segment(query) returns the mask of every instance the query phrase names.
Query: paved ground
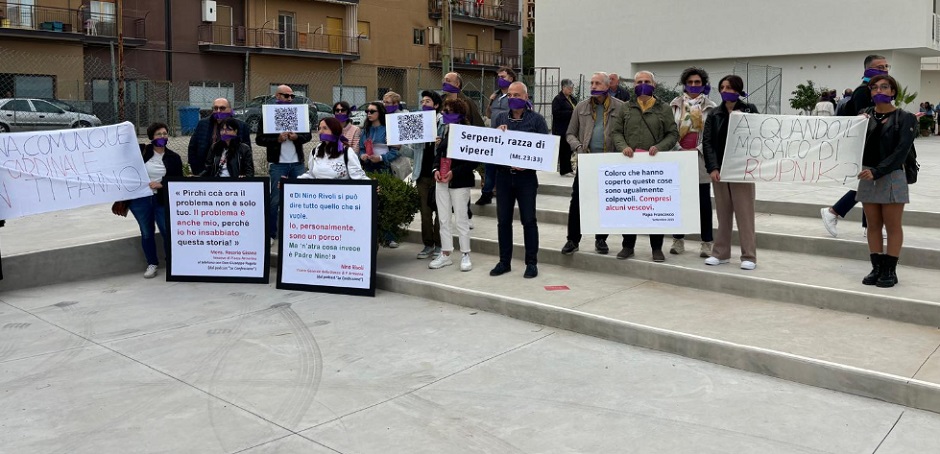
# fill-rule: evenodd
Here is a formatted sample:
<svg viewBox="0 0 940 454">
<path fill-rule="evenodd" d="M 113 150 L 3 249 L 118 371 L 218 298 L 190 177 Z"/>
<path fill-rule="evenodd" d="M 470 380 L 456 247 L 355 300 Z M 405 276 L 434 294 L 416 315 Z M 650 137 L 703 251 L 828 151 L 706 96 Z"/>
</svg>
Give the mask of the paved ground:
<svg viewBox="0 0 940 454">
<path fill-rule="evenodd" d="M 940 415 L 819 389 L 610 342 L 441 303 L 382 292 L 374 299 L 279 291 L 270 286 L 173 283 L 142 279 L 136 274 L 0 294 L 0 451 L 7 453 L 237 452 L 258 453 L 559 453 L 649 452 L 654 453 L 913 453 L 940 451 Z"/>
</svg>

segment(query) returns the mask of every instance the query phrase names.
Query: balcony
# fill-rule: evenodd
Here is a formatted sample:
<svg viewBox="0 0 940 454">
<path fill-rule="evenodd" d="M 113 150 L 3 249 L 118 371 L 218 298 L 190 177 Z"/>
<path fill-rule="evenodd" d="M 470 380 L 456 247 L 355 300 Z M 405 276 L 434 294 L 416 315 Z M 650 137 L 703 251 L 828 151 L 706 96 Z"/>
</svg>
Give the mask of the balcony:
<svg viewBox="0 0 940 454">
<path fill-rule="evenodd" d="M 507 55 L 501 52 L 496 52 L 475 50 L 458 48 L 453 48 L 453 67 L 457 69 L 467 69 L 476 70 L 485 69 L 494 70 L 501 66 L 505 66 L 517 69 L 521 68 L 521 55 Z M 433 45 L 429 47 L 430 53 L 429 61 L 432 66 L 442 66 L 443 48 L 438 45 Z"/>
<path fill-rule="evenodd" d="M 235 53 L 243 54 L 247 52 L 272 55 L 296 56 L 310 58 L 357 60 L 359 56 L 359 39 L 354 36 L 321 34 L 292 31 L 286 32 L 266 28 L 258 29 L 239 26 L 201 25 L 198 30 L 199 49 L 206 52 Z"/>
<path fill-rule="evenodd" d="M 117 40 L 116 15 L 111 14 L 91 12 L 86 9 L 74 9 L 36 6 L 13 3 L 0 4 L 0 37 L 9 38 L 23 38 L 80 42 L 91 45 L 107 45 Z M 124 46 L 129 47 L 138 47 L 146 44 L 146 33 L 144 18 L 124 15 L 123 28 Z"/>
<path fill-rule="evenodd" d="M 450 8 L 452 20 L 456 22 L 461 22 L 492 26 L 498 29 L 509 30 L 521 30 L 521 20 L 519 11 L 508 7 L 489 4 L 480 5 L 474 0 L 450 0 Z M 443 5 L 441 0 L 428 0 L 430 18 L 438 20 L 442 18 Z M 491 3 L 494 0 L 486 0 Z"/>
</svg>

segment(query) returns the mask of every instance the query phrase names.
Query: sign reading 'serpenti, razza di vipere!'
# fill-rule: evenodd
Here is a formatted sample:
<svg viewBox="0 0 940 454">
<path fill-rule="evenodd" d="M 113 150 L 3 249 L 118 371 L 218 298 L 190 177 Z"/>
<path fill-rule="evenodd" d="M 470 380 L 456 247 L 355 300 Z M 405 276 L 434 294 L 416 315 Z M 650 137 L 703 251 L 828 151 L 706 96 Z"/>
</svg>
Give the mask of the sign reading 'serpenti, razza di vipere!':
<svg viewBox="0 0 940 454">
<path fill-rule="evenodd" d="M 447 153 L 450 158 L 529 169 L 553 172 L 556 168 L 560 137 L 554 135 L 529 133 L 508 130 L 504 131 L 497 129 L 451 124 L 449 132 Z"/>
<path fill-rule="evenodd" d="M 861 162 L 865 143 L 868 119 L 860 116 L 854 117 L 776 115 L 744 114 L 735 112 L 730 115 L 727 140 L 720 172 L 722 181 L 757 183 L 775 182 L 798 183 L 829 183 L 845 185 L 857 184 L 857 175 L 862 171 Z"/>
<path fill-rule="evenodd" d="M 90 128 L 0 134 L 0 219 L 9 219 L 29 215 L 117 201 L 152 196 L 152 192 L 133 124 L 127 122 L 116 125 Z"/>
</svg>

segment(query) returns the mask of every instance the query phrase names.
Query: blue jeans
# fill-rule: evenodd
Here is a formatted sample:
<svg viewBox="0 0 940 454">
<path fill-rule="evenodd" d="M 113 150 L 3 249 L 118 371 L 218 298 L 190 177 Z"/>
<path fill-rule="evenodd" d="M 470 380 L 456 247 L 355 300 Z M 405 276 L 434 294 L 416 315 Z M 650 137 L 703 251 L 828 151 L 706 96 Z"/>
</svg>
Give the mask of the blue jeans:
<svg viewBox="0 0 940 454">
<path fill-rule="evenodd" d="M 495 165 L 489 164 L 484 164 L 484 184 L 482 189 L 482 193 L 492 195 L 493 191 L 496 186 L 497 171 L 498 167 Z"/>
<path fill-rule="evenodd" d="M 496 182 L 496 189 L 499 256 L 500 261 L 509 266 L 512 257 L 513 243 L 513 227 L 514 207 L 518 201 L 521 222 L 523 226 L 523 231 L 526 265 L 537 265 L 537 256 L 539 245 L 539 236 L 536 215 L 536 198 L 538 187 L 538 179 L 535 171 L 530 170 L 518 171 L 512 171 L 507 168 L 500 168 L 497 173 Z"/>
<path fill-rule="evenodd" d="M 270 201 L 270 210 L 268 218 L 268 222 L 269 234 L 271 238 L 278 238 L 278 226 L 280 194 L 278 185 L 284 175 L 288 178 L 296 178 L 304 173 L 305 167 L 302 162 L 284 164 L 276 163 L 269 164 L 269 171 L 271 188 Z"/>
<path fill-rule="evenodd" d="M 148 265 L 158 265 L 158 260 L 155 239 L 155 223 L 162 236 L 164 245 L 165 254 L 169 257 L 169 249 L 170 249 L 165 212 L 165 207 L 159 203 L 156 195 L 130 200 L 129 208 L 138 223 L 141 234 L 141 245 L 147 261 Z"/>
</svg>

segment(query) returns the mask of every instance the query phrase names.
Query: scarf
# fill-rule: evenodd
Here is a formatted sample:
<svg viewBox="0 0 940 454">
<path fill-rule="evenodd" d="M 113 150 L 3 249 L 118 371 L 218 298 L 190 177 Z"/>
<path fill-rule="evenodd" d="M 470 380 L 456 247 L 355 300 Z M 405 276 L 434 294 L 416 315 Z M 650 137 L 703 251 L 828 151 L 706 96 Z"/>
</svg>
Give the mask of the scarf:
<svg viewBox="0 0 940 454">
<path fill-rule="evenodd" d="M 704 112 L 702 106 L 707 97 L 701 95 L 696 98 L 690 98 L 687 94 L 683 94 L 680 109 L 678 110 L 679 134 L 680 143 L 689 133 L 694 133 L 697 147 L 698 137 L 703 130 L 704 124 Z M 682 148 L 689 148 L 684 143 Z"/>
</svg>

